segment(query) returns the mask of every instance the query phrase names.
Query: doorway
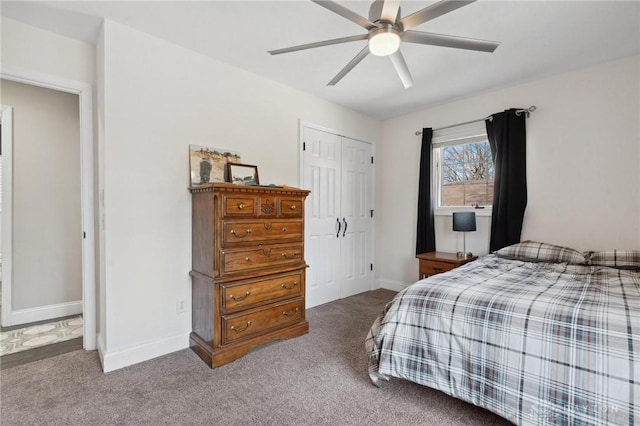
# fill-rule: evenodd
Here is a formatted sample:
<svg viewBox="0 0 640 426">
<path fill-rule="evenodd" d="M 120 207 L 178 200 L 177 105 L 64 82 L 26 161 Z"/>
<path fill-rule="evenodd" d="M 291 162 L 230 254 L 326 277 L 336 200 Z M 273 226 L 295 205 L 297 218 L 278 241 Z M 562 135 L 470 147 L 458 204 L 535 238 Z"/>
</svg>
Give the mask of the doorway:
<svg viewBox="0 0 640 426">
<path fill-rule="evenodd" d="M 23 70 L 17 71 L 5 66 L 0 76 L 4 80 L 47 89 L 51 89 L 75 96 L 78 108 L 79 130 L 77 149 L 77 171 L 79 202 L 77 215 L 80 219 L 75 237 L 80 243 L 79 257 L 80 257 L 79 276 L 81 281 L 79 303 L 71 304 L 53 304 L 55 308 L 62 309 L 62 315 L 54 316 L 64 316 L 64 310 L 69 308 L 82 310 L 84 319 L 82 327 L 83 349 L 90 350 L 96 349 L 96 296 L 94 219 L 93 174 L 94 167 L 93 150 L 92 105 L 91 86 L 85 83 L 66 80 L 40 74 L 32 74 Z M 10 285 L 14 274 L 14 258 L 9 265 L 6 256 L 3 252 L 2 307 L 2 326 L 11 326 L 15 324 L 14 315 L 16 310 L 12 308 L 12 298 Z M 38 321 L 38 315 L 50 315 L 51 311 L 42 313 L 38 308 L 19 313 L 27 315 L 17 320 Z M 2 231 L 14 228 L 10 215 L 14 211 L 5 206 L 2 219 Z M 14 255 L 13 238 L 7 238 L 7 232 L 3 232 L 1 237 L 3 251 Z M 5 200 L 13 201 L 12 188 L 4 179 L 3 186 Z M 3 107 L 3 114 L 7 112 L 15 118 L 15 112 L 8 108 Z M 6 167 L 2 169 L 4 177 L 9 176 Z M 10 163 L 3 155 L 3 165 Z M 8 133 L 3 125 L 3 136 Z M 42 180 L 47 178 L 46 174 L 41 177 Z"/>
</svg>

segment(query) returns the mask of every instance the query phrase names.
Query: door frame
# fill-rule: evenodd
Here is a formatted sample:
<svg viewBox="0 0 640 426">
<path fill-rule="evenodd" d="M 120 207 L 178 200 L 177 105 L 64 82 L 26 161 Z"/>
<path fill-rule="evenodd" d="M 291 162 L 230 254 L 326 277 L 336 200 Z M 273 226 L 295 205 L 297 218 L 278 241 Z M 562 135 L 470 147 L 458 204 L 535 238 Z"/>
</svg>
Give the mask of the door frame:
<svg viewBox="0 0 640 426">
<path fill-rule="evenodd" d="M 2 143 L 2 192 L 3 196 L 2 205 L 1 242 L 0 246 L 2 249 L 2 277 L 1 322 L 3 326 L 8 326 L 13 324 L 11 319 L 12 307 L 11 303 L 12 297 L 12 266 L 13 236 L 12 232 L 13 214 L 13 198 L 12 194 L 13 178 L 13 108 L 10 106 L 1 105 Z"/>
<path fill-rule="evenodd" d="M 299 119 L 299 124 L 298 151 L 299 155 L 298 162 L 298 187 L 302 188 L 304 183 L 304 154 L 303 150 L 304 138 L 304 128 L 306 127 L 329 133 L 361 142 L 366 143 L 371 145 L 371 154 L 375 159 L 376 145 L 375 140 L 369 141 L 364 138 L 352 135 L 348 133 Z M 375 266 L 377 264 L 376 259 L 375 228 L 376 230 L 376 193 L 375 189 L 376 177 L 376 162 L 374 161 L 372 165 L 370 180 L 371 194 L 371 207 L 374 211 L 373 219 L 371 227 L 372 243 L 372 258 L 374 266 L 372 273 L 371 291 L 376 288 L 377 279 L 376 281 L 377 270 Z"/>
<path fill-rule="evenodd" d="M 95 254 L 94 177 L 93 111 L 92 87 L 90 83 L 62 78 L 42 73 L 21 69 L 14 68 L 3 64 L 0 74 L 0 78 L 12 81 L 78 95 L 79 101 L 79 117 L 81 173 L 81 224 L 84 237 L 82 241 L 82 283 L 83 317 L 83 347 L 87 350 L 96 350 L 96 293 Z M 5 275 L 3 270 L 2 291 L 2 325 L 11 325 L 11 290 L 6 298 L 5 289 Z M 2 231 L 2 243 L 5 248 L 5 229 L 12 226 L 12 222 L 5 225 L 5 215 L 3 211 Z M 2 195 L 12 200 L 12 188 L 9 188 L 9 192 Z M 12 240 L 6 243 L 12 248 Z M 9 285 L 13 276 L 9 276 Z M 10 265 L 8 272 L 12 273 Z M 6 259 L 3 252 L 3 261 Z"/>
</svg>

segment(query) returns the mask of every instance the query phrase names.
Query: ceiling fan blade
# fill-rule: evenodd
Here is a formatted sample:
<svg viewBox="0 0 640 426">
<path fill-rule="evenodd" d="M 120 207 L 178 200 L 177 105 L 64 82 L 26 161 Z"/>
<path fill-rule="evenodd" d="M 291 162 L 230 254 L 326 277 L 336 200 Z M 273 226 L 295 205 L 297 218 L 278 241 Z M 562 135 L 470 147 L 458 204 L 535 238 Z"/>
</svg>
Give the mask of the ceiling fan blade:
<svg viewBox="0 0 640 426">
<path fill-rule="evenodd" d="M 363 27 L 368 30 L 377 26 L 374 23 L 339 4 L 333 1 L 323 0 L 310 0 L 313 2 L 343 17 Z"/>
<path fill-rule="evenodd" d="M 349 72 L 369 54 L 369 46 L 367 45 L 329 82 L 326 86 L 334 86 Z"/>
<path fill-rule="evenodd" d="M 354 41 L 365 40 L 368 38 L 368 34 L 361 34 L 363 35 L 358 35 L 339 38 L 317 42 L 285 48 L 269 51 L 267 52 L 272 55 L 275 55 L 292 52 L 314 48 L 337 44 L 350 42 Z"/>
<path fill-rule="evenodd" d="M 500 42 L 482 40 L 448 35 L 422 32 L 412 31 L 405 31 L 402 35 L 402 41 L 405 42 L 422 44 L 470 50 L 488 52 L 493 52 L 499 46 Z"/>
<path fill-rule="evenodd" d="M 399 22 L 404 30 L 409 29 L 436 18 L 464 6 L 474 2 L 476 0 L 466 0 L 462 1 L 458 0 L 443 0 L 423 9 L 401 19 Z"/>
<path fill-rule="evenodd" d="M 385 21 L 392 23 L 392 24 L 396 22 L 396 19 L 398 15 L 398 11 L 400 6 L 400 0 L 384 0 L 384 2 L 381 13 L 380 20 Z"/>
<path fill-rule="evenodd" d="M 402 54 L 399 49 L 395 53 L 390 56 L 391 61 L 405 89 L 413 86 L 413 80 L 409 70 Z"/>
</svg>

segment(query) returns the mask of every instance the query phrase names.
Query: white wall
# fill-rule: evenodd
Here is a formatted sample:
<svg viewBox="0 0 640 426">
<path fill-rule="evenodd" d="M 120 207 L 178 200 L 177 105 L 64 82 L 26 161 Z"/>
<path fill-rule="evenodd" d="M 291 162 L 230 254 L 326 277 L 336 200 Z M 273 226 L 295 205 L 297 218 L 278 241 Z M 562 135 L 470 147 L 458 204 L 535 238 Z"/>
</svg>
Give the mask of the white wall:
<svg viewBox="0 0 640 426">
<path fill-rule="evenodd" d="M 296 185 L 298 181 L 298 119 L 305 120 L 373 140 L 378 138 L 380 122 L 211 59 L 116 23 L 106 21 L 98 51 L 104 50 L 103 67 L 97 74 L 103 74 L 104 98 L 101 102 L 105 138 L 100 149 L 104 153 L 102 186 L 105 192 L 106 336 L 103 352 L 106 371 L 189 346 L 187 337 L 191 327 L 191 313 L 176 314 L 176 301 L 183 298 L 190 302 L 191 286 L 188 274 L 191 266 L 191 199 L 189 191 L 188 145 L 193 144 L 230 149 L 241 153 L 243 162 L 258 165 L 261 182 Z"/>
<path fill-rule="evenodd" d="M 623 249 L 640 249 L 640 79 L 640 57 L 632 57 L 533 82 L 487 93 L 385 121 L 378 149 L 377 180 L 377 238 L 385 244 L 377 244 L 378 285 L 397 289 L 416 280 L 418 267 L 415 255 L 418 169 L 421 137 L 413 134 L 424 127 L 439 127 L 476 119 L 513 107 L 527 107 L 534 104 L 538 108 L 527 121 L 527 157 L 528 202 L 521 239 L 530 239 L 568 246 L 581 250 L 618 248 Z M 459 237 L 451 231 L 451 217 L 436 217 L 437 250 L 454 251 Z M 467 234 L 467 248 L 476 253 L 487 253 L 490 218 L 478 218 L 478 232 Z"/>
<path fill-rule="evenodd" d="M 81 260 L 80 173 L 79 100 L 77 95 L 57 91 L 10 81 L 1 80 L 1 103 L 14 107 L 13 116 L 14 146 L 13 153 L 13 257 L 12 310 L 21 310 L 82 300 Z"/>
<path fill-rule="evenodd" d="M 28 70 L 31 75 L 39 73 L 64 79 L 90 83 L 94 82 L 95 70 L 95 50 L 92 45 L 55 34 L 2 16 L 1 21 L 1 63 L 3 67 L 9 66 L 14 70 Z"/>
</svg>

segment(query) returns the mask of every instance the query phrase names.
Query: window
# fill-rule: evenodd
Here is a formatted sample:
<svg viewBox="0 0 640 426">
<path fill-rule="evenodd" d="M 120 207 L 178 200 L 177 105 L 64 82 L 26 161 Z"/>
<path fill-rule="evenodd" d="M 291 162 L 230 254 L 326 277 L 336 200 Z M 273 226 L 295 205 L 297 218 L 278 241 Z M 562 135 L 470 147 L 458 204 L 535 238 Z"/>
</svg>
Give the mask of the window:
<svg viewBox="0 0 640 426">
<path fill-rule="evenodd" d="M 458 126 L 434 132 L 433 143 L 433 154 L 437 207 L 444 208 L 476 205 L 483 206 L 491 206 L 493 199 L 493 188 L 495 172 L 491 151 L 483 122 L 468 125 Z"/>
</svg>

